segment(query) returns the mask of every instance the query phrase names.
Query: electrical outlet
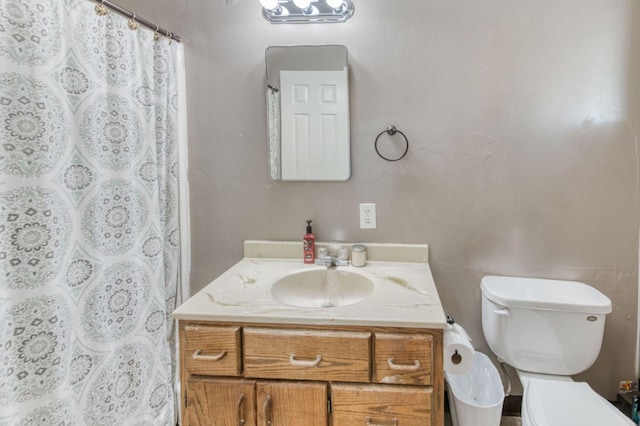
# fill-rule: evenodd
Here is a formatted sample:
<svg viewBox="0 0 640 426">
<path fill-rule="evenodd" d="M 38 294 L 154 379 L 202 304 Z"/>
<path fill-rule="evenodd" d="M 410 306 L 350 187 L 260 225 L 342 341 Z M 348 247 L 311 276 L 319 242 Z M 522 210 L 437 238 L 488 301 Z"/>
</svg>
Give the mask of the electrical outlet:
<svg viewBox="0 0 640 426">
<path fill-rule="evenodd" d="M 376 207 L 375 203 L 360 203 L 359 207 L 360 211 L 360 229 L 376 229 Z"/>
</svg>

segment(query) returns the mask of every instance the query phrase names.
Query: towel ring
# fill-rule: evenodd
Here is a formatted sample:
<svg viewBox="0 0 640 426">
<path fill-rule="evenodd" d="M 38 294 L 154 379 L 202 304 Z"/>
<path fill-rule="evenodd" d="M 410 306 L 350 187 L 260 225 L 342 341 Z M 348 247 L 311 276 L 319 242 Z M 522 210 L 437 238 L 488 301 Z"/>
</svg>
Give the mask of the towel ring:
<svg viewBox="0 0 640 426">
<path fill-rule="evenodd" d="M 375 140 L 375 144 L 374 145 L 376 153 L 383 159 L 387 161 L 397 161 L 403 158 L 407 154 L 409 147 L 409 142 L 407 136 L 403 132 L 399 130 L 393 125 L 388 125 L 387 128 L 378 134 Z M 405 149 L 401 156 L 397 158 L 393 159 L 388 158 L 382 155 L 378 148 L 379 137 L 386 133 L 391 136 L 392 136 L 398 133 L 404 138 L 405 144 Z"/>
</svg>

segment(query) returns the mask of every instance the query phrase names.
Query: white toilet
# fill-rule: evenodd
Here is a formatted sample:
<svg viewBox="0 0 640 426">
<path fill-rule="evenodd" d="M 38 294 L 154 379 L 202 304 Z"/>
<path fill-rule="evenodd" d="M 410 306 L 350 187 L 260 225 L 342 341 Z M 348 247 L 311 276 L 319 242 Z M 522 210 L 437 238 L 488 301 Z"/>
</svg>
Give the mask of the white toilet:
<svg viewBox="0 0 640 426">
<path fill-rule="evenodd" d="M 606 314 L 611 312 L 611 301 L 596 289 L 579 282 L 511 277 L 486 276 L 481 281 L 482 299 L 482 326 L 485 337 L 492 351 L 503 361 L 515 368 L 523 385 L 522 426 L 619 426 L 635 424 L 585 383 L 573 381 L 570 376 L 586 370 L 595 362 L 601 348 Z"/>
</svg>

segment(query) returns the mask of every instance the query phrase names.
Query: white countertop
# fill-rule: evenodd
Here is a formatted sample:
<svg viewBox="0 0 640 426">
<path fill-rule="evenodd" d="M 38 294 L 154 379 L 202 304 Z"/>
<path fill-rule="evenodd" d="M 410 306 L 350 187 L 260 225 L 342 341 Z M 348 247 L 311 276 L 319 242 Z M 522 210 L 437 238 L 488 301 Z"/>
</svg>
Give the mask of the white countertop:
<svg viewBox="0 0 640 426">
<path fill-rule="evenodd" d="M 290 242 L 246 241 L 245 246 L 245 257 L 172 312 L 175 319 L 186 320 L 313 325 L 348 325 L 423 328 L 446 328 L 446 319 L 428 263 L 428 247 L 424 245 L 386 244 L 367 244 L 368 260 L 366 266 L 360 268 L 351 266 L 335 267 L 339 271 L 352 271 L 369 277 L 376 285 L 372 295 L 353 305 L 324 308 L 304 308 L 285 305 L 273 299 L 270 292 L 271 286 L 278 279 L 292 272 L 310 269 L 324 269 L 324 266 L 304 264 L 302 260 L 302 242 Z M 332 253 L 339 247 L 351 247 L 345 243 L 317 243 L 316 247 L 328 247 Z"/>
</svg>

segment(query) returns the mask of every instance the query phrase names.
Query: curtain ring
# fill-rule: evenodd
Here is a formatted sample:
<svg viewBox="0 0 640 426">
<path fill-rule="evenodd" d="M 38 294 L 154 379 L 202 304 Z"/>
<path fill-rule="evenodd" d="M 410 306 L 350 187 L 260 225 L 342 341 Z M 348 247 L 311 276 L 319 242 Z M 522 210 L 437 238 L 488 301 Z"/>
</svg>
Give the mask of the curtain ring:
<svg viewBox="0 0 640 426">
<path fill-rule="evenodd" d="M 173 40 L 173 34 L 172 32 L 168 32 L 167 37 L 168 35 L 169 40 L 169 44 L 171 44 Z"/>
<path fill-rule="evenodd" d="M 101 0 L 100 4 L 97 4 L 95 7 L 95 11 L 98 16 L 104 16 L 108 14 L 108 9 L 104 4 L 105 0 Z"/>
<path fill-rule="evenodd" d="M 160 40 L 159 39 L 160 37 L 158 33 L 159 29 L 159 27 L 156 23 L 155 28 L 154 35 L 153 37 L 154 41 Z"/>
<path fill-rule="evenodd" d="M 128 24 L 129 29 L 133 30 L 137 30 L 139 27 L 139 25 L 137 21 L 136 20 L 136 14 L 132 12 L 132 16 L 133 15 L 131 19 L 129 19 Z"/>
<path fill-rule="evenodd" d="M 407 154 L 409 147 L 409 142 L 407 136 L 403 132 L 399 130 L 393 125 L 388 125 L 387 128 L 378 134 L 375 140 L 375 144 L 374 145 L 376 153 L 383 159 L 387 161 L 397 161 L 403 158 Z M 405 144 L 405 149 L 403 153 L 398 158 L 392 159 L 386 157 L 381 154 L 378 148 L 379 137 L 386 133 L 391 136 L 399 134 L 404 138 Z"/>
</svg>

